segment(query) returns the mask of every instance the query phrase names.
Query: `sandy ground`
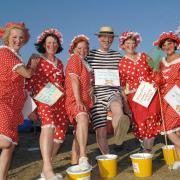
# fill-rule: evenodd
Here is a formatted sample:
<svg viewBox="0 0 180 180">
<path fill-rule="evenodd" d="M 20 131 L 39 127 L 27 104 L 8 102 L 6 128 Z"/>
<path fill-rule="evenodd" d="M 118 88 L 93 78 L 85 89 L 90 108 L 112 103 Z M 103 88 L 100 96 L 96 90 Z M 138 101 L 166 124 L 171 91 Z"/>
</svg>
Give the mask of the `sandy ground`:
<svg viewBox="0 0 180 180">
<path fill-rule="evenodd" d="M 120 151 L 116 151 L 116 154 L 118 154 L 118 175 L 111 180 L 136 180 L 140 179 L 145 180 L 180 180 L 180 170 L 172 171 L 168 169 L 167 165 L 165 165 L 160 147 L 162 146 L 164 141 L 161 135 L 156 139 L 156 143 L 154 147 L 153 170 L 153 174 L 151 177 L 143 178 L 139 178 L 134 176 L 130 157 L 129 159 L 130 154 L 136 153 L 139 149 L 139 144 L 132 134 L 133 133 L 128 133 L 128 136 L 126 138 L 125 145 L 124 149 Z M 40 174 L 41 170 L 42 162 L 38 143 L 39 135 L 38 131 L 35 135 L 33 132 L 29 133 L 20 133 L 20 144 L 16 149 L 14 154 L 11 168 L 9 172 L 8 180 L 34 180 L 38 178 Z M 63 180 L 68 180 L 65 170 L 70 166 L 70 156 L 72 140 L 72 133 L 67 134 L 67 138 L 55 159 L 53 164 L 55 172 L 63 174 Z M 95 134 L 91 133 L 89 136 L 88 145 L 88 155 L 93 168 L 91 180 L 103 180 L 99 175 L 98 165 L 95 158 L 99 153 L 97 146 L 95 142 Z M 112 140 L 111 136 L 109 139 L 110 148 L 113 149 Z"/>
</svg>

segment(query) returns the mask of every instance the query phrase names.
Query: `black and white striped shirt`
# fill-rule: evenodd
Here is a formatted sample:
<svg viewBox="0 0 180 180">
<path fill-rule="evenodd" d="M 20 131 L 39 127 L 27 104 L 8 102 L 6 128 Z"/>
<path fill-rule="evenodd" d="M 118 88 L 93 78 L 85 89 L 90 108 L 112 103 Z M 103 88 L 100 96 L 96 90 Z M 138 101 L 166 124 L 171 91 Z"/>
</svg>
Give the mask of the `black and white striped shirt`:
<svg viewBox="0 0 180 180">
<path fill-rule="evenodd" d="M 108 101 L 109 103 L 111 97 L 113 97 L 115 92 L 120 91 L 120 87 L 104 86 L 95 86 L 95 83 L 94 86 L 94 94 L 96 101 L 92 109 L 91 108 L 92 121 L 94 129 L 105 127 L 107 123 L 107 113 Z M 119 52 L 111 50 L 107 52 L 104 52 L 100 50 L 91 50 L 87 58 L 87 60 L 89 64 L 93 70 L 94 72 L 94 69 L 105 69 L 118 70 L 118 64 L 121 58 L 121 56 Z"/>
<path fill-rule="evenodd" d="M 121 58 L 121 56 L 119 52 L 111 50 L 107 52 L 106 52 L 99 50 L 91 50 L 87 58 L 88 63 L 89 63 L 93 70 L 96 69 L 105 69 L 118 70 L 118 64 Z M 94 95 L 97 96 L 98 99 L 101 99 L 106 96 L 106 97 L 111 95 L 114 92 L 118 90 L 119 92 L 119 87 L 105 86 L 95 86 L 94 84 Z"/>
</svg>

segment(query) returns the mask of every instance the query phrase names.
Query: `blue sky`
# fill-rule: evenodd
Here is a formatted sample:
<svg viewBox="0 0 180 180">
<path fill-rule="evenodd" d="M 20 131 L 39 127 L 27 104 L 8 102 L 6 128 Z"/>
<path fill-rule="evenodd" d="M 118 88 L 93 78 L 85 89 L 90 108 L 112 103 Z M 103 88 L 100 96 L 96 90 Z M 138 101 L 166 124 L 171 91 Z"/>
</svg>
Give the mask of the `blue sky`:
<svg viewBox="0 0 180 180">
<path fill-rule="evenodd" d="M 63 50 L 58 56 L 65 64 L 69 56 L 68 51 L 69 45 L 74 36 L 82 33 L 86 35 L 90 38 L 90 44 L 91 48 L 98 48 L 98 41 L 94 33 L 98 32 L 100 26 L 108 25 L 113 27 L 114 31 L 118 36 L 122 31 L 131 30 L 136 31 L 141 34 L 143 41 L 137 51 L 142 51 L 149 52 L 152 47 L 152 42 L 158 38 L 163 31 L 175 31 L 180 22 L 180 0 L 110 0 L 112 1 L 104 0 L 48 0 L 6 0 L 1 2 L 0 19 L 0 26 L 4 26 L 5 23 L 10 21 L 21 22 L 25 22 L 30 31 L 31 38 L 27 45 L 25 45 L 21 51 L 22 57 L 26 63 L 31 54 L 35 52 L 34 45 L 37 37 L 44 29 L 53 27 L 59 29 L 63 35 L 64 39 Z M 118 50 L 118 38 L 116 38 L 111 49 Z"/>
</svg>

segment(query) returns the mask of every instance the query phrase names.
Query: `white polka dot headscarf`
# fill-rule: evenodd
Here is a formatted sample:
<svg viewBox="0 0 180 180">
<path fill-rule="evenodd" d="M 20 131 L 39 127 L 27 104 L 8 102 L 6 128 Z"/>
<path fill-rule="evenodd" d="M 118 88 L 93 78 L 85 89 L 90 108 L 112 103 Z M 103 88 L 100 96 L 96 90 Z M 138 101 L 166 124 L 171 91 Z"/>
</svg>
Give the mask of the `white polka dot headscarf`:
<svg viewBox="0 0 180 180">
<path fill-rule="evenodd" d="M 136 46 L 140 45 L 139 44 L 142 40 L 142 39 L 139 33 L 131 31 L 125 31 L 127 32 L 122 32 L 121 36 L 120 34 L 119 42 L 119 46 L 122 50 L 124 48 L 122 47 L 124 43 L 124 41 L 130 37 L 132 37 L 136 39 Z"/>
<path fill-rule="evenodd" d="M 70 55 L 71 54 L 73 54 L 73 49 L 74 51 L 75 46 L 78 42 L 83 41 L 87 42 L 89 45 L 89 39 L 86 35 L 82 34 L 75 36 L 71 42 L 69 50 Z"/>
<path fill-rule="evenodd" d="M 171 31 L 169 32 L 165 32 L 161 33 L 161 34 L 158 40 L 157 40 L 152 44 L 155 46 L 156 46 L 160 47 L 161 41 L 165 40 L 166 39 L 171 39 L 176 41 L 177 43 L 177 49 L 179 49 L 180 47 L 180 39 L 177 34 L 176 34 Z"/>
<path fill-rule="evenodd" d="M 61 45 L 63 44 L 63 37 L 61 33 L 61 31 L 60 33 L 57 29 L 53 28 L 49 28 L 51 29 L 47 29 L 42 32 L 37 38 L 37 43 L 38 43 L 42 42 L 44 38 L 48 35 L 52 34 L 56 36 L 58 39 Z"/>
</svg>

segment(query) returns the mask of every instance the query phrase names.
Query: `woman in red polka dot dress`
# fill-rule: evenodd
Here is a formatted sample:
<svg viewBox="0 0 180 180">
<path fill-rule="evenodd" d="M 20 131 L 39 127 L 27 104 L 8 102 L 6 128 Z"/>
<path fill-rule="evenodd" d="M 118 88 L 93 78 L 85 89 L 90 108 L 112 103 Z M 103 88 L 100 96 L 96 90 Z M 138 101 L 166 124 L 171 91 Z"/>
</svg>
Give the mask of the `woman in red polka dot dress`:
<svg viewBox="0 0 180 180">
<path fill-rule="evenodd" d="M 87 157 L 86 152 L 86 147 L 88 135 L 89 114 L 89 110 L 92 106 L 91 91 L 91 75 L 90 73 L 91 69 L 87 63 L 84 59 L 87 55 L 89 51 L 89 43 L 88 38 L 84 35 L 79 35 L 74 38 L 71 43 L 69 51 L 71 55 L 67 65 L 66 72 L 66 78 L 65 82 L 66 92 L 66 107 L 67 113 L 71 122 L 74 126 L 75 130 L 74 134 L 74 138 L 72 150 L 72 164 L 78 164 L 82 170 L 89 169 L 90 167 Z"/>
<path fill-rule="evenodd" d="M 137 53 L 135 50 L 141 40 L 141 38 L 139 34 L 135 32 L 123 32 L 120 38 L 120 47 L 125 51 L 125 55 L 119 63 L 119 70 L 121 82 L 121 87 L 128 87 L 128 93 L 127 98 L 133 113 L 133 117 L 132 126 L 134 131 L 134 135 L 141 141 L 145 152 L 150 152 L 152 148 L 154 141 L 155 137 L 157 136 L 160 131 L 160 119 L 161 121 L 160 112 L 160 107 L 159 103 L 158 94 L 156 93 L 147 109 L 139 104 L 133 101 L 133 98 L 137 89 L 141 82 L 141 81 L 145 81 L 150 83 L 154 83 L 154 79 L 153 70 L 148 66 L 148 61 L 151 60 L 145 53 Z"/>
<path fill-rule="evenodd" d="M 37 51 L 42 55 L 33 55 L 30 59 L 29 64 L 31 63 L 31 59 L 35 59 L 38 61 L 38 65 L 34 75 L 26 81 L 26 89 L 30 92 L 32 97 L 35 97 L 41 90 L 49 82 L 54 85 L 62 92 L 64 93 L 64 79 L 65 81 L 63 70 L 63 65 L 61 61 L 54 55 L 62 51 L 62 41 L 63 41 L 61 33 L 56 29 L 48 29 L 41 33 L 41 34 L 37 39 L 37 43 L 35 44 Z M 65 136 L 68 125 L 68 119 L 65 110 L 65 99 L 64 94 L 51 106 L 42 102 L 35 100 L 37 107 L 37 112 L 41 120 L 40 148 L 43 160 L 43 164 L 42 173 L 45 177 L 47 179 L 51 177 L 61 176 L 59 175 L 55 175 L 53 171 L 52 162 L 52 158 L 57 152 L 61 143 L 64 141 Z"/>
<path fill-rule="evenodd" d="M 0 179 L 7 179 L 7 175 L 11 159 L 12 154 L 15 146 L 18 142 L 18 125 L 23 123 L 24 118 L 22 114 L 22 110 L 26 97 L 24 89 L 24 78 L 30 78 L 34 72 L 34 68 L 36 68 L 37 63 L 33 60 L 31 67 L 27 69 L 24 64 L 19 54 L 19 51 L 24 44 L 28 41 L 30 36 L 28 30 L 26 28 L 24 23 L 15 23 L 11 22 L 6 24 L 5 28 L 0 28 L 0 37 L 5 45 L 0 46 L 0 118 L 1 116 L 0 123 L 0 149 L 2 150 L 0 156 Z"/>
<path fill-rule="evenodd" d="M 177 112 L 173 109 L 171 105 L 167 103 L 167 102 L 164 98 L 164 97 L 175 85 L 179 90 L 180 88 L 180 54 L 176 53 L 176 51 L 180 46 L 180 39 L 177 35 L 172 32 L 169 32 L 165 33 L 165 32 L 161 34 L 159 39 L 155 42 L 154 41 L 154 45 L 159 47 L 163 50 L 166 55 L 160 62 L 160 72 L 157 76 L 157 81 L 159 85 L 162 102 L 162 109 L 164 120 L 164 124 L 162 124 L 161 133 L 163 135 L 167 134 L 169 139 L 170 139 L 175 146 L 178 155 L 180 160 L 180 114 L 177 113 L 180 112 L 180 103 L 176 108 Z M 173 164 L 173 169 L 177 169 L 180 168 L 180 161 L 178 161 Z M 180 102 L 180 97 L 176 100 Z"/>
</svg>

